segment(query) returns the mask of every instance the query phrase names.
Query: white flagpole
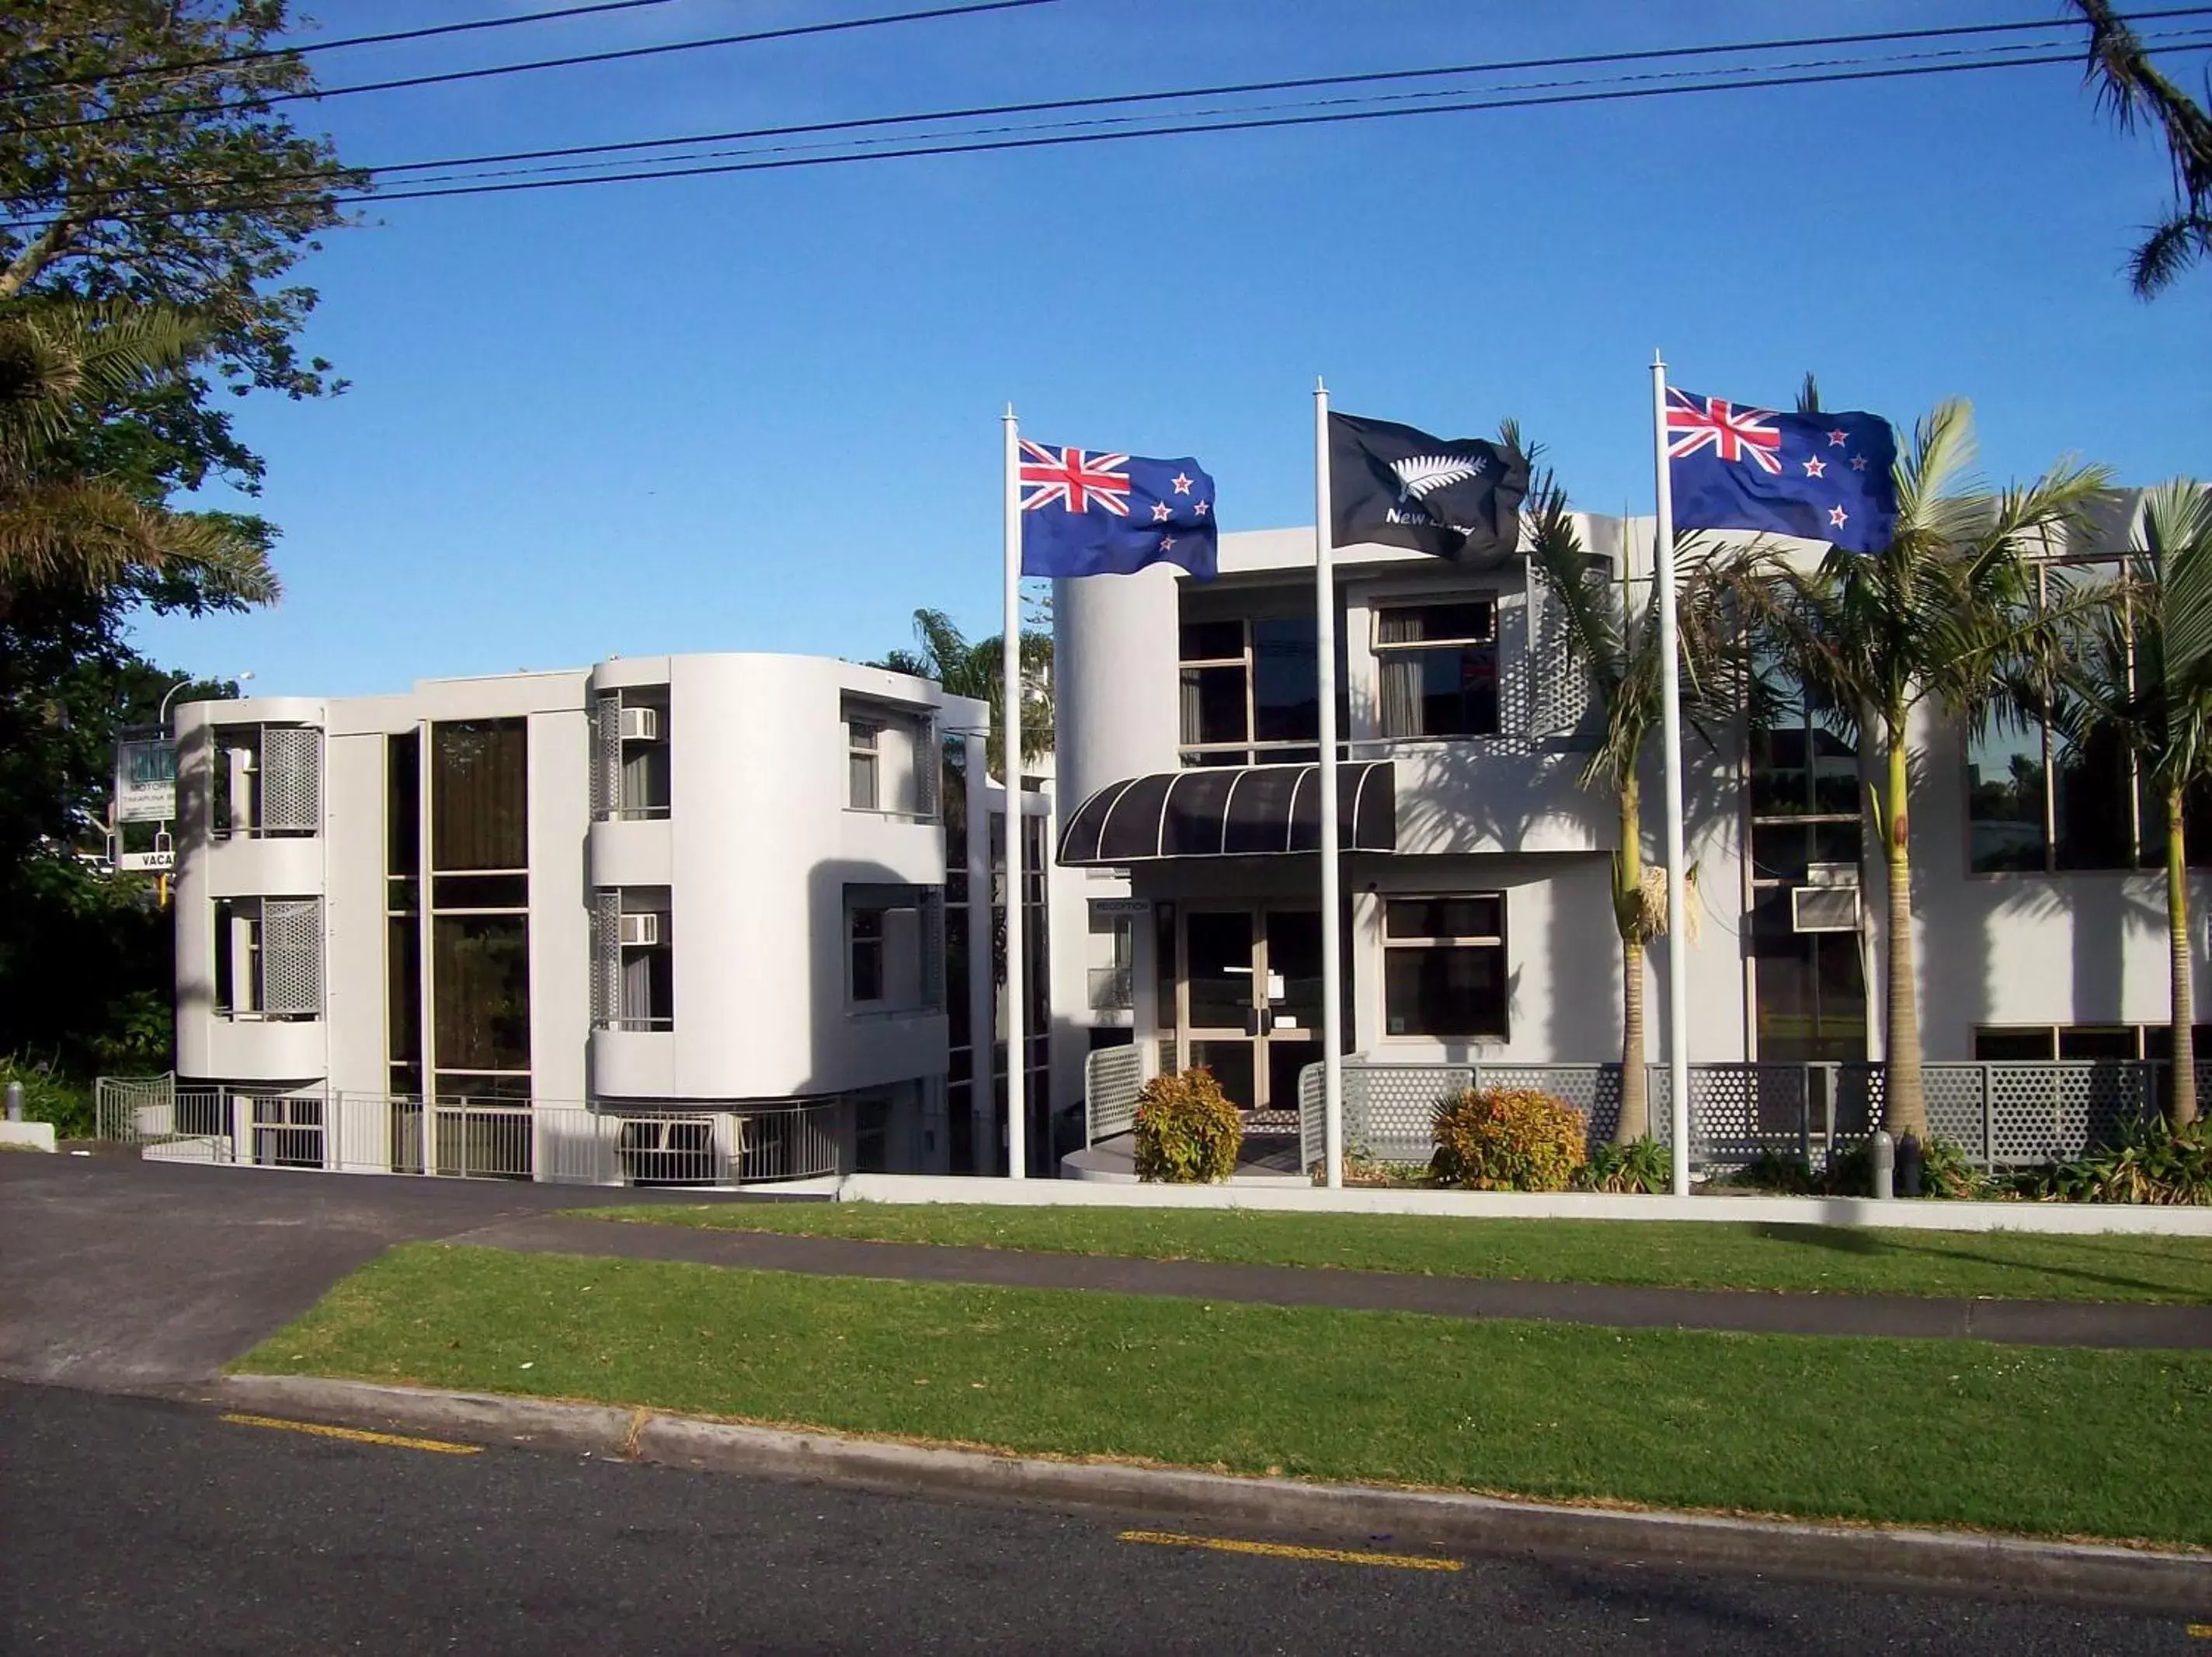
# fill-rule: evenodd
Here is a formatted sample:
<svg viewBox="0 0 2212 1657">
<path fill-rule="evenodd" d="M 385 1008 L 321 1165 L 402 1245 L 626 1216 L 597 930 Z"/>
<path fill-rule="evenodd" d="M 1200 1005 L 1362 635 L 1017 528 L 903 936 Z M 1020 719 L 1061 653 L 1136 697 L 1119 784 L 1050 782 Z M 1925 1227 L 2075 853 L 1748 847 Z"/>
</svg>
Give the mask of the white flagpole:
<svg viewBox="0 0 2212 1657">
<path fill-rule="evenodd" d="M 1026 1178 L 1025 1045 L 1023 848 L 1024 823 L 1021 786 L 1021 628 L 1020 598 L 1021 534 L 1018 422 L 1011 403 L 1004 416 L 1004 513 L 1003 769 L 1006 788 L 1006 923 L 1007 1154 L 1009 1175 L 1017 1180 Z"/>
<path fill-rule="evenodd" d="M 1322 1016 L 1326 1180 L 1328 1188 L 1342 1187 L 1344 1144 L 1340 1066 L 1341 963 L 1335 672 L 1334 646 L 1335 613 L 1333 573 L 1333 513 L 1329 464 L 1328 392 L 1319 379 L 1315 392 L 1316 530 L 1319 766 L 1318 769 L 1321 863 Z"/>
<path fill-rule="evenodd" d="M 1656 508 L 1655 559 L 1662 667 L 1668 947 L 1668 1045 L 1671 1138 L 1671 1181 L 1674 1195 L 1689 1194 L 1689 1114 L 1686 868 L 1676 591 L 1670 472 L 1666 423 L 1666 365 L 1656 351 L 1652 375 Z"/>
</svg>

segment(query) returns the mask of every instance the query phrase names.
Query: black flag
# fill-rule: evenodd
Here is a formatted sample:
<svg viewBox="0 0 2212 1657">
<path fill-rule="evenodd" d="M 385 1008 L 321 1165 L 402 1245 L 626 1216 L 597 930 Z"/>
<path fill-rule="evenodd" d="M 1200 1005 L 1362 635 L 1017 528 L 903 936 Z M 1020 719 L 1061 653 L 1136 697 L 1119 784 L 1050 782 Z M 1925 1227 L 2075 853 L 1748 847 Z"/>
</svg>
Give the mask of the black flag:
<svg viewBox="0 0 2212 1657">
<path fill-rule="evenodd" d="M 1370 543 L 1401 547 L 1474 565 L 1494 566 L 1511 560 L 1518 550 L 1518 512 L 1528 486 L 1528 464 L 1520 452 L 1503 445 L 1474 439 L 1440 440 L 1408 426 L 1333 413 L 1328 416 L 1333 543 L 1336 546 Z"/>
</svg>

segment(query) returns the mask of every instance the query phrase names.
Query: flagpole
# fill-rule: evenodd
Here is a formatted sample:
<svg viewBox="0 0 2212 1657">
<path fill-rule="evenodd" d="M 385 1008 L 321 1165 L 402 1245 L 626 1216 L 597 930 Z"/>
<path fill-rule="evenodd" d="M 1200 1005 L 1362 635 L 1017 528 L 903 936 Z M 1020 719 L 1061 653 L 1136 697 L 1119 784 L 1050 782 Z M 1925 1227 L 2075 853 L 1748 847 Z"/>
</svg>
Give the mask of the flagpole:
<svg viewBox="0 0 2212 1657">
<path fill-rule="evenodd" d="M 1341 961 L 1334 636 L 1335 610 L 1333 571 L 1333 515 L 1329 464 L 1328 391 L 1318 379 L 1315 392 L 1316 559 L 1319 763 L 1318 767 L 1321 864 L 1322 1017 L 1326 1183 L 1330 1189 L 1342 1187 L 1344 1155 L 1340 1059 Z"/>
<path fill-rule="evenodd" d="M 1675 570 L 1670 469 L 1666 425 L 1666 364 L 1656 351 L 1651 367 L 1656 501 L 1655 562 L 1662 673 L 1668 948 L 1668 1046 L 1671 1140 L 1671 1185 L 1676 1197 L 1689 1194 L 1690 1176 L 1686 867 Z"/>
<path fill-rule="evenodd" d="M 1023 859 L 1024 835 L 1021 783 L 1021 626 L 1020 601 L 1021 537 L 1018 422 L 1011 403 L 1004 414 L 1004 632 L 1002 660 L 1003 770 L 1006 789 L 1006 977 L 1007 1005 L 1006 1137 L 1009 1176 L 1018 1180 L 1026 1178 L 1026 1076 Z"/>
</svg>

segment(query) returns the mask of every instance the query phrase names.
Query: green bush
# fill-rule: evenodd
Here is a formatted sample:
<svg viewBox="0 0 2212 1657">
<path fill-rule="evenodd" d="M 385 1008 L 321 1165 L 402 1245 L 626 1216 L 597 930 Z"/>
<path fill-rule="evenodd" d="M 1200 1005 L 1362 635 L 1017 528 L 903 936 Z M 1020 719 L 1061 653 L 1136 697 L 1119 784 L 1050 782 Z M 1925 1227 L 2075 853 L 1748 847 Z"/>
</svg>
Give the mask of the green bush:
<svg viewBox="0 0 2212 1657">
<path fill-rule="evenodd" d="M 46 1067 L 12 1056 L 0 1059 L 0 1089 L 13 1082 L 21 1082 L 25 1090 L 24 1119 L 53 1124 L 58 1139 L 91 1138 L 94 1132 L 94 1110 L 90 1091 Z"/>
<path fill-rule="evenodd" d="M 1717 1177 L 1708 1183 L 1718 1187 L 1787 1195 L 1810 1195 L 1825 1190 L 1825 1180 L 1814 1174 L 1802 1156 L 1769 1150 L 1763 1150 L 1745 1166 Z M 1837 1159 L 1839 1165 L 1848 1159 L 1848 1154 Z"/>
<path fill-rule="evenodd" d="M 1431 1168 L 1439 1184 L 1474 1189 L 1550 1192 L 1565 1190 L 1587 1162 L 1587 1123 L 1582 1114 L 1561 1100 L 1534 1089 L 1462 1089 L 1441 1100 L 1434 1126 L 1436 1149 Z"/>
<path fill-rule="evenodd" d="M 1134 1161 L 1139 1179 L 1149 1182 L 1186 1184 L 1220 1182 L 1229 1177 L 1236 1165 L 1242 1138 L 1242 1119 L 1237 1107 L 1225 1097 L 1208 1069 L 1201 1066 L 1153 1078 L 1140 1091 L 1134 1121 Z"/>
<path fill-rule="evenodd" d="M 1586 1164 L 1577 1170 L 1573 1181 L 1575 1188 L 1606 1193 L 1664 1194 L 1672 1189 L 1671 1156 L 1668 1149 L 1648 1135 L 1625 1145 L 1606 1143 L 1589 1153 Z"/>
<path fill-rule="evenodd" d="M 2021 1195 L 2044 1199 L 2173 1205 L 2212 1204 L 2212 1126 L 2202 1120 L 2179 1130 L 2171 1127 L 2162 1117 L 2155 1117 L 2131 1131 L 2119 1146 L 2087 1153 L 2080 1158 L 2015 1176 L 2014 1187 Z"/>
</svg>

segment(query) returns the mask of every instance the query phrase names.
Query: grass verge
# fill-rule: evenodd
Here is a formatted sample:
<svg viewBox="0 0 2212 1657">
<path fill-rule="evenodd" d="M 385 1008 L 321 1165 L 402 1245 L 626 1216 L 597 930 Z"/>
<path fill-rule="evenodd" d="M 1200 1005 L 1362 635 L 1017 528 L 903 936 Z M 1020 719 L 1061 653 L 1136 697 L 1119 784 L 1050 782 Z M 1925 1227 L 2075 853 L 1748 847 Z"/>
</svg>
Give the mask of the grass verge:
<svg viewBox="0 0 2212 1657">
<path fill-rule="evenodd" d="M 2212 1545 L 2212 1354 L 2012 1348 L 1978 1344 L 1626 1331 L 735 1271 L 706 1266 L 413 1244 L 373 1262 L 236 1366 L 240 1369 L 580 1399 L 1048 1454 L 1136 1459 L 1247 1472 L 1512 1492 L 1541 1497 Z"/>
<path fill-rule="evenodd" d="M 580 1211 L 592 1217 L 640 1223 L 1072 1253 L 1376 1270 L 1441 1276 L 1677 1287 L 1952 1296 L 2194 1303 L 2212 1301 L 2212 1239 L 2113 1235 L 2076 1237 L 1688 1222 L 1474 1219 L 1420 1216 L 1312 1215 L 1248 1211 L 1009 1207 L 981 1205 L 738 1202 L 684 1206 L 639 1205 Z"/>
</svg>

